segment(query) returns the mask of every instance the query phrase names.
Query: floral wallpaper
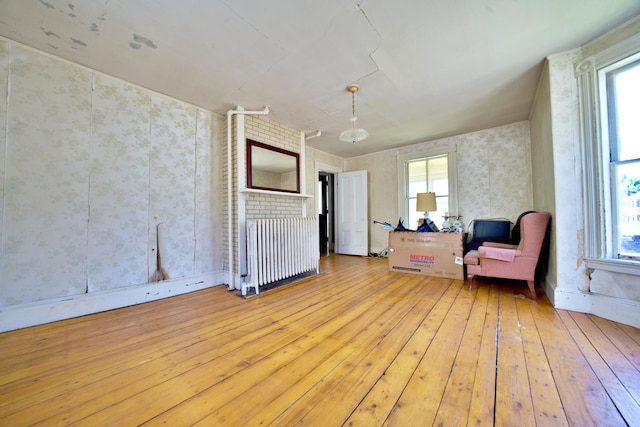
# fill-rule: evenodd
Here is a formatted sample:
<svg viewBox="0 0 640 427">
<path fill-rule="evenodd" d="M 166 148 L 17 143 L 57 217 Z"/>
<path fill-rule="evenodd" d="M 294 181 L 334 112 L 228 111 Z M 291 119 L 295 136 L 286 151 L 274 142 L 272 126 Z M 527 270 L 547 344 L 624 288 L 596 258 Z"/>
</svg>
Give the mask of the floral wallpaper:
<svg viewBox="0 0 640 427">
<path fill-rule="evenodd" d="M 514 222 L 523 211 L 530 210 L 532 205 L 531 188 L 531 171 L 529 129 L 527 122 L 520 122 L 515 124 L 494 128 L 454 137 L 457 149 L 458 193 L 460 211 L 466 224 L 475 218 L 507 218 Z"/>
<path fill-rule="evenodd" d="M 196 202 L 195 211 L 195 255 L 194 274 L 199 275 L 222 270 L 224 256 L 220 240 L 211 237 L 223 231 L 223 211 L 226 217 L 226 212 L 222 207 L 223 193 L 221 163 L 223 159 L 221 152 L 221 147 L 224 142 L 223 135 L 225 127 L 225 121 L 223 117 L 203 110 L 198 110 L 196 120 L 196 131 L 195 198 Z"/>
<path fill-rule="evenodd" d="M 13 45 L 10 56 L 8 103 L 7 114 L 4 210 L 2 258 L 0 265 L 2 272 L 1 304 L 5 306 L 86 292 L 87 211 L 89 182 L 91 83 L 91 72 Z"/>
<path fill-rule="evenodd" d="M 151 117 L 151 147 L 149 163 L 150 181 L 149 221 L 151 226 L 161 223 L 160 248 L 163 266 L 171 277 L 188 277 L 193 275 L 194 237 L 195 154 L 196 107 L 185 107 L 177 101 L 155 95 L 153 102 Z M 155 253 L 150 253 L 150 265 L 155 266 Z M 149 242 L 150 246 L 155 243 L 154 239 Z M 184 220 L 190 217 L 190 221 Z M 149 235 L 154 236 L 153 232 Z"/>
<path fill-rule="evenodd" d="M 148 283 L 156 267 L 156 226 L 160 224 L 160 247 L 163 266 L 171 279 L 221 272 L 220 184 L 221 174 L 218 155 L 224 121 L 210 112 L 38 52 L 14 42 L 0 40 L 0 173 L 3 177 L 1 221 L 2 244 L 0 263 L 0 306 L 5 307 L 45 300 Z"/>
<path fill-rule="evenodd" d="M 128 284 L 145 283 L 149 275 L 147 253 L 148 215 L 149 197 L 148 190 L 150 175 L 148 166 L 150 143 L 149 133 L 151 104 L 151 98 L 147 92 L 113 79 L 97 76 L 94 85 L 91 124 L 91 179 L 89 193 L 90 218 L 87 250 L 88 254 L 89 291 L 110 289 Z"/>
<path fill-rule="evenodd" d="M 548 58 L 551 110 L 552 149 L 555 199 L 553 208 L 555 213 L 552 225 L 552 245 L 556 262 L 557 286 L 586 289 L 588 285 L 584 271 L 584 266 L 580 266 L 580 255 L 583 251 L 579 246 L 577 231 L 582 221 L 582 212 L 580 150 L 577 128 L 578 129 L 577 83 L 573 70 L 574 52 L 569 52 L 553 55 Z"/>
<path fill-rule="evenodd" d="M 0 197 L 0 201 L 4 199 L 4 179 L 1 178 L 5 176 L 5 160 L 6 138 L 6 131 L 5 120 L 1 120 L 6 117 L 6 102 L 0 102 Z M 8 43 L 0 39 L 0 100 L 6 100 L 8 92 L 8 61 L 9 57 L 8 50 Z M 3 202 L 0 206 L 0 224 L 3 224 Z M 2 286 L 3 280 L 2 275 L 2 271 L 0 268 L 0 293 L 2 290 Z M 0 227 L 0 243 L 2 240 L 2 227 Z M 0 250 L 0 258 L 2 257 L 2 253 Z"/>
</svg>

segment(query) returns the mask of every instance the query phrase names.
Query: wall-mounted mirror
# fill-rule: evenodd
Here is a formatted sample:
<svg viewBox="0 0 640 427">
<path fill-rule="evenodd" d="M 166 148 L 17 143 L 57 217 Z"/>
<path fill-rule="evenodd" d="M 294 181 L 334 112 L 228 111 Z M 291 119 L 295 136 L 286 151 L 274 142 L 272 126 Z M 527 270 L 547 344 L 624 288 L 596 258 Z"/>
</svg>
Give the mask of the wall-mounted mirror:
<svg viewBox="0 0 640 427">
<path fill-rule="evenodd" d="M 300 179 L 299 154 L 255 141 L 247 139 L 246 144 L 247 172 L 247 188 L 297 193 L 300 193 Z"/>
</svg>

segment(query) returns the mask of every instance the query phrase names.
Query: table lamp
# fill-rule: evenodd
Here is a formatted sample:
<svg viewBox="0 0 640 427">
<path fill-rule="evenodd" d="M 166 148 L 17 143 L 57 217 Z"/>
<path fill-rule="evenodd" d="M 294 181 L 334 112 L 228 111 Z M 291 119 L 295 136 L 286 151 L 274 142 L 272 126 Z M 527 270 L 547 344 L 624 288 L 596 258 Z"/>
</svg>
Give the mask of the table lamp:
<svg viewBox="0 0 640 427">
<path fill-rule="evenodd" d="M 425 212 L 425 221 L 428 217 L 428 212 L 435 211 L 437 210 L 436 200 L 436 196 L 434 192 L 428 192 L 426 193 L 418 193 L 417 195 L 416 212 Z"/>
<path fill-rule="evenodd" d="M 424 219 L 424 223 L 430 231 L 439 231 L 437 227 L 428 217 L 428 212 L 437 211 L 436 196 L 434 192 L 429 192 L 425 193 L 417 193 L 416 210 L 418 212 L 424 212 L 425 216 Z"/>
</svg>

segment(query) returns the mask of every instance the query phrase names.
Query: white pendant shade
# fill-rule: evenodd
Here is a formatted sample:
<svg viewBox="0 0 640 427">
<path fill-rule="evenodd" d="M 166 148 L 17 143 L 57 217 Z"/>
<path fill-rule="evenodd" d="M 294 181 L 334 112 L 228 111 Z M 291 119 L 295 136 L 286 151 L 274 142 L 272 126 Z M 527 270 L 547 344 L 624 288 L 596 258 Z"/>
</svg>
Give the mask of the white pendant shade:
<svg viewBox="0 0 640 427">
<path fill-rule="evenodd" d="M 352 94 L 352 115 L 351 119 L 352 125 L 351 129 L 346 130 L 341 133 L 339 137 L 340 141 L 355 143 L 365 139 L 370 135 L 365 129 L 360 128 L 356 128 L 356 124 L 357 118 L 355 115 L 355 93 L 359 90 L 359 86 L 355 84 L 347 86 L 347 90 Z"/>
<path fill-rule="evenodd" d="M 339 139 L 346 142 L 356 143 L 367 138 L 369 134 L 365 129 L 357 128 L 352 128 L 341 133 Z"/>
<path fill-rule="evenodd" d="M 344 131 L 340 134 L 339 139 L 342 141 L 354 143 L 363 140 L 367 138 L 369 134 L 365 129 L 355 127 L 356 125 L 357 117 L 353 116 L 351 118 L 352 124 L 352 128 Z"/>
</svg>

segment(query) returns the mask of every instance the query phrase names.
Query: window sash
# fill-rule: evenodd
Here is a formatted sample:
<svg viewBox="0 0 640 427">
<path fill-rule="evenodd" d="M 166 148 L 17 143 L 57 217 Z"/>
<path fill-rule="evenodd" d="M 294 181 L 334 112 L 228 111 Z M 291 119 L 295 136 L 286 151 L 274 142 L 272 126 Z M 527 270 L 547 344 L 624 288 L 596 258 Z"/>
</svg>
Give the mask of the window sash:
<svg viewBox="0 0 640 427">
<path fill-rule="evenodd" d="M 413 203 L 410 207 L 410 192 L 408 184 L 408 177 L 407 162 L 415 160 L 434 158 L 447 156 L 447 197 L 437 197 L 438 208 L 442 205 L 447 206 L 442 210 L 454 213 L 458 212 L 457 195 L 457 182 L 456 149 L 455 145 L 447 148 L 440 148 L 421 151 L 420 153 L 402 154 L 397 154 L 398 198 L 398 215 L 403 221 L 406 228 L 415 229 L 417 225 L 409 222 L 409 218 L 412 217 L 411 212 L 415 211 L 415 194 L 413 194 Z M 436 218 L 437 211 L 429 215 L 438 225 L 442 222 L 442 218 Z M 424 213 L 415 213 L 414 216 L 418 214 L 421 218 Z"/>
<path fill-rule="evenodd" d="M 634 172 L 640 165 L 640 159 L 637 151 L 633 152 L 631 147 L 637 146 L 638 140 L 630 141 L 630 137 L 634 139 L 640 135 L 640 129 L 635 129 L 634 117 L 624 116 L 629 113 L 629 109 L 634 109 L 637 102 L 634 98 L 635 93 L 629 93 L 629 88 L 618 87 L 619 79 L 623 77 L 636 77 L 636 73 L 640 70 L 640 60 L 618 66 L 617 63 L 610 66 L 605 74 L 605 87 L 607 109 L 606 114 L 602 119 L 607 121 L 608 127 L 609 149 L 609 161 L 610 209 L 612 213 L 611 243 L 612 251 L 612 258 L 631 260 L 640 260 L 640 255 L 637 250 L 634 240 L 635 230 L 628 217 L 627 210 L 623 205 L 627 195 L 621 193 L 622 176 L 638 177 Z"/>
<path fill-rule="evenodd" d="M 586 266 L 590 268 L 635 275 L 640 275 L 640 262 L 626 259 L 619 259 L 612 245 L 613 239 L 613 221 L 611 209 L 610 164 L 610 157 L 606 155 L 610 152 L 609 121 L 600 119 L 607 116 L 606 73 L 620 66 L 640 60 L 640 34 L 636 34 L 616 45 L 576 63 L 575 69 L 578 82 L 581 145 L 582 149 L 583 170 L 590 173 L 583 173 L 584 198 L 583 196 L 585 237 L 584 244 Z"/>
<path fill-rule="evenodd" d="M 405 163 L 408 190 L 406 199 L 407 215 L 407 222 L 404 226 L 411 229 L 417 228 L 418 219 L 424 217 L 424 213 L 416 212 L 417 194 L 427 192 L 436 192 L 436 199 L 437 211 L 429 212 L 429 217 L 437 224 L 442 222 L 441 218 L 448 212 L 449 206 L 448 201 L 449 197 L 448 180 L 448 154 L 440 155 L 410 160 Z M 437 163 L 445 160 L 447 165 L 445 168 L 446 178 L 443 178 L 443 171 L 438 169 Z M 446 181 L 444 185 L 438 181 Z"/>
</svg>

